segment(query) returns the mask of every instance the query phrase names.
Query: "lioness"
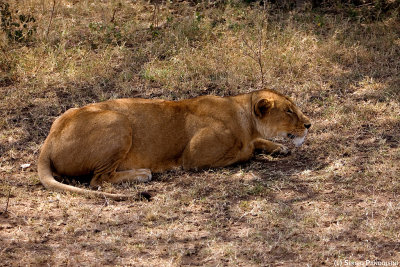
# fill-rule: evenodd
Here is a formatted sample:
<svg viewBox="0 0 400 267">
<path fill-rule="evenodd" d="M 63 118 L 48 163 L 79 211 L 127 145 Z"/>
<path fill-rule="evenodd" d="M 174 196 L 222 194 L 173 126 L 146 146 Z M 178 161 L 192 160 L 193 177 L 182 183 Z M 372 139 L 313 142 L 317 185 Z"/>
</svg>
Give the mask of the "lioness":
<svg viewBox="0 0 400 267">
<path fill-rule="evenodd" d="M 54 121 L 49 134 L 43 145 L 39 158 L 38 169 L 40 180 L 45 187 L 52 189 L 122 199 L 128 196 L 83 189 L 63 184 L 54 179 L 53 172 L 61 175 L 72 176 L 93 175 L 90 185 L 97 186 L 104 182 L 117 183 L 125 181 L 150 181 L 152 176 L 150 172 L 159 172 L 181 166 L 186 169 L 227 166 L 236 162 L 249 160 L 255 149 L 261 149 L 268 153 L 288 153 L 288 148 L 266 139 L 278 136 L 289 137 L 298 147 L 302 144 L 311 125 L 310 121 L 289 98 L 273 90 L 261 90 L 250 93 L 229 97 L 203 96 L 187 100 L 173 101 L 134 98 L 112 100 L 88 105 L 81 108 L 71 108 Z"/>
</svg>

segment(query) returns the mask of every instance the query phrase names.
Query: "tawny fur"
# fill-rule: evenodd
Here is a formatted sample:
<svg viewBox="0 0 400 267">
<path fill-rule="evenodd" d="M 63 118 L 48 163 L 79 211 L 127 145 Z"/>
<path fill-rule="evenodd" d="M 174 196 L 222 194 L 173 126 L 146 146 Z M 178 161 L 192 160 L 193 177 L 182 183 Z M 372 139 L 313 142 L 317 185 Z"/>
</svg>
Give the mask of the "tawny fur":
<svg viewBox="0 0 400 267">
<path fill-rule="evenodd" d="M 41 150 L 38 165 L 40 181 L 49 189 L 122 199 L 128 196 L 83 189 L 59 183 L 53 178 L 53 173 L 69 176 L 93 175 L 91 186 L 97 186 L 104 182 L 117 183 L 124 181 L 147 181 L 151 179 L 151 172 L 160 172 L 178 167 L 189 169 L 227 166 L 236 162 L 249 160 L 255 149 L 261 149 L 268 153 L 287 153 L 287 148 L 282 145 L 266 140 L 278 136 L 289 136 L 298 140 L 303 140 L 307 133 L 307 128 L 311 125 L 309 120 L 290 99 L 272 90 L 261 90 L 251 93 L 229 97 L 203 96 L 191 99 L 178 101 L 150 100 L 136 98 L 112 100 L 69 110 L 55 120 Z"/>
</svg>

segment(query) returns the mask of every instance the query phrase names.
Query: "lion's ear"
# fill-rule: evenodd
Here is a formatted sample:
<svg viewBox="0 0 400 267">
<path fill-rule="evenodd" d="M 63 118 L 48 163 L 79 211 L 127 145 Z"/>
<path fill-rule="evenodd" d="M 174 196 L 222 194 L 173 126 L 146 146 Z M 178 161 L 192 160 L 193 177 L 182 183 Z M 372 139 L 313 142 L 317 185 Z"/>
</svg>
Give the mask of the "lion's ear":
<svg viewBox="0 0 400 267">
<path fill-rule="evenodd" d="M 265 116 L 272 107 L 273 107 L 274 103 L 273 101 L 270 101 L 266 99 L 262 99 L 258 101 L 254 107 L 254 112 L 257 117 L 261 118 Z"/>
</svg>

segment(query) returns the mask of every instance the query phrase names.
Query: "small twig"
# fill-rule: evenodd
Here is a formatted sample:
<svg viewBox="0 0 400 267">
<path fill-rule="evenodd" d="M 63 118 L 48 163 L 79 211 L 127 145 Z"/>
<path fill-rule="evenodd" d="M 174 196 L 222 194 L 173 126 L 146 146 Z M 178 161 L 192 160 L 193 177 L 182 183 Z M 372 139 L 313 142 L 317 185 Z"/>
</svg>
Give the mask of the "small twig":
<svg viewBox="0 0 400 267">
<path fill-rule="evenodd" d="M 46 39 L 48 36 L 49 32 L 53 18 L 55 9 L 56 0 L 53 0 L 53 5 L 50 19 L 46 34 Z"/>
<path fill-rule="evenodd" d="M 113 23 L 115 18 L 115 15 L 118 10 L 116 9 L 114 9 L 113 12 L 112 17 L 110 21 L 110 23 Z"/>
<path fill-rule="evenodd" d="M 244 54 L 254 60 L 257 61 L 256 55 L 258 54 L 255 51 L 254 47 L 248 43 L 247 39 L 244 36 L 243 38 L 243 42 L 245 46 L 249 49 L 252 54 L 245 51 L 243 51 Z"/>
<path fill-rule="evenodd" d="M 97 217 L 99 217 L 100 214 L 105 207 L 109 205 L 109 201 L 107 197 L 104 195 L 103 194 L 104 198 L 104 201 L 105 199 L 104 203 L 98 212 L 96 216 Z"/>
<path fill-rule="evenodd" d="M 4 214 L 6 214 L 8 210 L 10 196 L 11 194 L 11 189 L 13 188 L 10 187 L 8 194 L 6 205 L 5 209 L 3 213 Z"/>
<path fill-rule="evenodd" d="M 159 7 L 160 9 L 159 4 L 161 4 L 156 1 L 154 4 L 153 20 L 152 25 L 153 27 L 158 28 L 159 24 L 158 26 L 158 19 Z"/>
<path fill-rule="evenodd" d="M 263 87 L 264 85 L 264 72 L 262 59 L 263 49 L 263 41 L 264 37 L 263 36 L 263 31 L 264 21 L 263 19 L 260 30 L 259 31 L 259 37 L 258 54 L 258 64 L 260 69 L 261 83 Z"/>
<path fill-rule="evenodd" d="M 115 16 L 117 12 L 118 11 L 122 9 L 122 5 L 120 1 L 115 8 L 113 10 L 112 19 L 111 17 L 110 23 L 114 23 L 115 19 Z"/>
<path fill-rule="evenodd" d="M 244 51 L 244 54 L 254 60 L 258 65 L 260 73 L 261 85 L 264 86 L 265 82 L 265 77 L 264 79 L 265 74 L 263 61 L 264 43 L 263 43 L 265 38 L 264 33 L 264 27 L 266 19 L 266 15 L 264 13 L 261 22 L 261 24 L 258 29 L 258 40 L 254 41 L 250 44 L 247 39 L 243 36 L 243 42 L 246 48 L 247 47 L 250 51 L 250 53 Z M 264 4 L 264 12 L 266 8 Z"/>
<path fill-rule="evenodd" d="M 242 216 L 239 217 L 239 219 L 237 219 L 235 223 L 239 222 L 241 219 L 249 214 L 249 212 L 245 212 Z"/>
</svg>

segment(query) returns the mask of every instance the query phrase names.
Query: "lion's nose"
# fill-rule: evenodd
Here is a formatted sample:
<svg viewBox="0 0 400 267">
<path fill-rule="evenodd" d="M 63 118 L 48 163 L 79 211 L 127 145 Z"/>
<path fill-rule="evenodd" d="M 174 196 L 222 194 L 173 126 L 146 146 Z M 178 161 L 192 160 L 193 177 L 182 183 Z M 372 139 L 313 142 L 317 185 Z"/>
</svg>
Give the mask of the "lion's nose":
<svg viewBox="0 0 400 267">
<path fill-rule="evenodd" d="M 310 123 L 308 124 L 304 124 L 304 127 L 308 129 L 312 126 L 311 125 Z"/>
</svg>

